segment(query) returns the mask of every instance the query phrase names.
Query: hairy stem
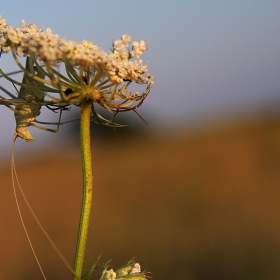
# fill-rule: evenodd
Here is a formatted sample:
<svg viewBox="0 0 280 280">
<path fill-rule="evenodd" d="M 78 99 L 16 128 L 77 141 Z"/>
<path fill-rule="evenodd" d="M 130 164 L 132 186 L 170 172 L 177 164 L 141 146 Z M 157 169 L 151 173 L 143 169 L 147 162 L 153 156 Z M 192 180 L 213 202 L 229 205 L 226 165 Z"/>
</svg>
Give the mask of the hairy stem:
<svg viewBox="0 0 280 280">
<path fill-rule="evenodd" d="M 92 170 L 91 156 L 90 139 L 90 114 L 92 103 L 90 102 L 83 102 L 81 106 L 80 124 L 81 150 L 82 161 L 83 181 L 83 195 L 79 226 L 76 248 L 74 263 L 73 269 L 76 274 L 72 276 L 72 280 L 76 280 L 81 278 L 82 276 L 83 265 L 85 253 L 89 224 L 90 216 L 92 201 L 92 185 L 93 181 Z"/>
</svg>

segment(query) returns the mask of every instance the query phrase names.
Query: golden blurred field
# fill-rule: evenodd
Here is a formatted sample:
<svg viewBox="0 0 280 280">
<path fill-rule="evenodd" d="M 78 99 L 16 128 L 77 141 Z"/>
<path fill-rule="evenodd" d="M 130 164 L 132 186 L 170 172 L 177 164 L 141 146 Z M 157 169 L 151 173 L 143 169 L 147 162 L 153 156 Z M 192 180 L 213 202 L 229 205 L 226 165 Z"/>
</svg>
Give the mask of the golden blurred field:
<svg viewBox="0 0 280 280">
<path fill-rule="evenodd" d="M 111 259 L 112 268 L 117 268 L 134 256 L 146 270 L 152 272 L 151 278 L 161 280 L 181 279 L 192 280 L 271 280 L 280 279 L 280 115 L 271 117 L 263 117 L 245 122 L 239 121 L 190 132 L 183 132 L 171 135 L 145 135 L 134 137 L 125 136 L 114 141 L 99 141 L 93 145 L 94 167 L 94 201 L 85 267 L 89 267 L 102 252 L 101 262 L 106 262 Z M 38 156 L 23 160 L 16 158 L 18 175 L 30 203 L 44 226 L 59 248 L 71 264 L 73 259 L 81 196 L 81 175 L 80 156 L 78 146 L 59 143 L 56 148 L 52 148 Z M 1 209 L 0 213 L 1 225 L 0 235 L 1 247 L 0 263 L 1 268 L 0 279 L 42 279 L 21 226 L 13 196 L 10 167 L 2 165 L 0 170 L 1 182 Z M 53 251 L 20 198 L 23 215 L 34 246 L 48 279 L 70 279 L 70 273 Z"/>
</svg>

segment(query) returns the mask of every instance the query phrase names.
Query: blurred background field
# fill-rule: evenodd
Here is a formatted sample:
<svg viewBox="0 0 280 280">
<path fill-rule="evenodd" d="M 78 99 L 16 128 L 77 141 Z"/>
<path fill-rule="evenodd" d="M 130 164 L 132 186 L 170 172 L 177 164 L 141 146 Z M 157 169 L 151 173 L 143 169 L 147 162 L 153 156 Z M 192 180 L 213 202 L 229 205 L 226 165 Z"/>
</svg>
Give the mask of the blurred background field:
<svg viewBox="0 0 280 280">
<path fill-rule="evenodd" d="M 280 192 L 280 113 L 261 112 L 246 119 L 233 119 L 219 124 L 205 123 L 198 128 L 169 134 L 149 134 L 144 128 L 120 132 L 107 129 L 106 134 L 100 133 L 99 139 L 93 142 L 94 172 L 94 203 L 91 220 L 91 226 L 85 266 L 89 267 L 102 252 L 101 263 L 110 260 L 113 268 L 120 266 L 132 257 L 136 257 L 143 267 L 152 273 L 153 279 L 186 279 L 190 280 L 219 279 L 278 279 L 280 272 L 280 231 L 279 222 L 280 206 L 279 202 Z M 71 263 L 73 258 L 81 194 L 81 169 L 78 142 L 72 136 L 72 141 L 59 141 L 38 155 L 16 157 L 18 175 L 27 197 L 44 226 L 59 248 Z M 10 167 L 3 165 L 0 170 L 1 184 L 1 204 L 0 219 L 6 223 L 0 228 L 1 251 L 0 259 L 1 267 L 1 279 L 42 279 L 39 272 L 21 226 L 15 204 L 12 191 Z M 68 279 L 70 274 L 51 248 L 20 198 L 24 218 L 39 258 L 46 272 L 48 279 Z M 64 135 L 64 139 L 71 139 L 71 135 L 77 135 L 75 126 L 70 125 Z"/>
<path fill-rule="evenodd" d="M 94 170 L 94 201 L 85 267 L 89 267 L 101 255 L 100 263 L 110 260 L 113 268 L 117 268 L 133 257 L 157 280 L 273 280 L 280 279 L 280 109 L 280 36 L 280 1 L 269 0 L 227 1 L 215 0 L 141 1 L 131 0 L 128 5 L 125 1 L 67 1 L 67 8 L 64 1 L 16 1 L 1 0 L 0 14 L 13 26 L 19 26 L 22 18 L 27 23 L 35 22 L 39 28 L 51 28 L 54 33 L 71 40 L 90 40 L 107 51 L 122 34 L 131 34 L 134 40 L 146 39 L 149 49 L 142 58 L 156 79 L 150 94 L 139 111 L 149 124 L 145 124 L 132 112 L 116 119 L 130 125 L 127 129 L 115 130 L 94 126 L 92 143 Z M 78 141 L 78 122 L 61 126 L 58 135 L 33 128 L 29 129 L 37 142 L 26 143 L 19 138 L 16 142 L 15 160 L 20 181 L 34 210 L 50 235 L 71 264 L 73 259 L 81 200 L 81 171 Z M 1 106 L 0 119 L 0 279 L 42 279 L 21 226 L 12 191 L 10 163 L 11 143 L 15 125 L 12 111 Z M 70 279 L 70 273 L 53 251 L 20 198 L 24 218 L 32 240 L 48 279 Z M 18 70 L 10 55 L 1 54 L 0 68 L 6 72 Z M 56 122 L 59 115 L 43 111 L 38 120 Z M 77 109 L 62 113 L 64 121 L 78 115 Z M 15 88 L 1 77 L 0 85 L 15 94 Z"/>
</svg>

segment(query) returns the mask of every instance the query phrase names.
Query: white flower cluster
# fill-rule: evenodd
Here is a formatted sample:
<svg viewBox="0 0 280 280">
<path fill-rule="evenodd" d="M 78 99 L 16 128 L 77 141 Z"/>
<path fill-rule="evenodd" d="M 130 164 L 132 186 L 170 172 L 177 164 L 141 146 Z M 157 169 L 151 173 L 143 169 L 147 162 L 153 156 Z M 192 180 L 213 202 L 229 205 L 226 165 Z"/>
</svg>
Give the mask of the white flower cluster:
<svg viewBox="0 0 280 280">
<path fill-rule="evenodd" d="M 131 51 L 127 53 L 126 50 L 126 49 L 129 45 L 129 43 L 132 39 L 131 35 L 127 34 L 123 35 L 122 35 L 121 39 L 114 42 L 114 50 L 119 51 L 120 51 L 124 54 L 122 55 L 129 54 L 130 57 L 139 57 L 142 53 L 148 49 L 147 43 L 143 40 L 142 40 L 139 42 L 136 41 L 132 42 L 132 49 Z"/>
<path fill-rule="evenodd" d="M 36 105 L 50 105 L 63 106 L 72 104 L 79 105 L 85 101 L 91 101 L 100 105 L 108 110 L 115 115 L 120 112 L 132 110 L 141 118 L 141 116 L 135 110 L 140 107 L 148 95 L 154 78 L 148 72 L 147 65 L 144 65 L 139 57 L 147 48 L 146 41 L 134 42 L 130 45 L 132 38 L 130 35 L 123 35 L 120 40 L 115 41 L 111 52 L 108 54 L 92 43 L 87 41 L 78 42 L 64 39 L 57 35 L 52 33 L 51 29 L 41 30 L 34 24 L 27 24 L 23 21 L 19 28 L 14 28 L 6 24 L 5 19 L 0 17 L 0 54 L 11 51 L 16 62 L 25 75 L 34 82 L 40 88 L 32 90 L 34 95 L 38 91 L 44 92 L 44 100 L 35 96 L 37 101 Z M 128 87 L 133 83 L 144 84 L 146 89 L 141 93 L 137 92 L 129 92 Z M 107 120 L 101 116 L 93 109 L 94 115 L 98 122 L 107 125 L 115 125 L 113 121 Z M 29 68 L 22 66 L 16 56 L 27 56 Z M 24 88 L 28 88 L 31 83 L 27 85 L 24 82 L 21 84 L 10 78 L 6 77 L 7 79 Z M 64 64 L 66 73 L 65 77 L 60 71 L 60 68 L 54 66 Z M 0 69 L 1 74 L 5 76 L 4 72 Z"/>
<path fill-rule="evenodd" d="M 113 52 L 109 54 L 103 51 L 97 46 L 88 41 L 78 42 L 64 39 L 57 35 L 52 33 L 51 29 L 41 30 L 34 24 L 25 24 L 24 20 L 19 28 L 14 28 L 6 24 L 5 19 L 0 17 L 0 54 L 8 52 L 12 49 L 18 56 L 33 55 L 37 60 L 42 61 L 46 65 L 54 65 L 60 62 L 67 62 L 74 66 L 86 68 L 91 68 L 95 71 L 102 71 L 107 78 L 114 84 L 120 84 L 127 80 L 138 83 L 151 84 L 153 77 L 147 73 L 147 66 L 142 64 L 142 60 L 138 59 L 131 60 L 131 58 L 139 57 L 147 48 L 146 41 L 133 42 L 129 51 L 129 43 L 132 39 L 130 35 L 123 35 L 121 40 L 115 40 Z"/>
</svg>

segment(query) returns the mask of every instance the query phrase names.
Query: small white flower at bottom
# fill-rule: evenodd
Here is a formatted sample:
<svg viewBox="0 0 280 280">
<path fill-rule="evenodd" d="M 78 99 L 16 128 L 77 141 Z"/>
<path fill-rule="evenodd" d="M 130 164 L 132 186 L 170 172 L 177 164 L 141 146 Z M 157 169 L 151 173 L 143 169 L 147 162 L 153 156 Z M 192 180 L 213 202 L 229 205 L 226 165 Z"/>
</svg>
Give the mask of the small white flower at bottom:
<svg viewBox="0 0 280 280">
<path fill-rule="evenodd" d="M 116 274 L 113 269 L 110 269 L 110 271 L 109 269 L 103 277 L 102 280 L 104 279 L 105 280 L 115 280 L 116 278 Z"/>
<path fill-rule="evenodd" d="M 141 268 L 139 263 L 135 263 L 133 267 L 132 268 L 131 273 L 130 271 L 131 274 L 140 273 L 141 272 Z"/>
</svg>

